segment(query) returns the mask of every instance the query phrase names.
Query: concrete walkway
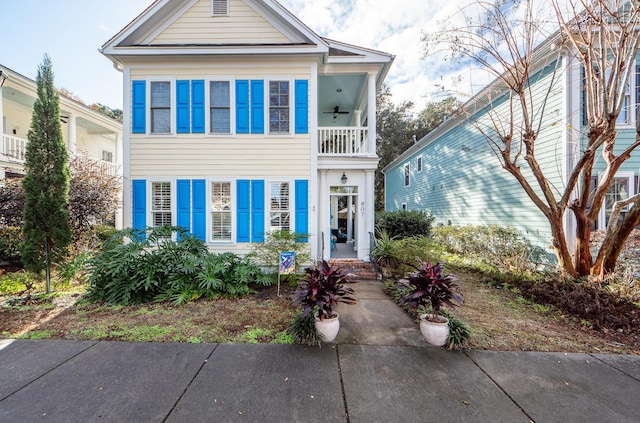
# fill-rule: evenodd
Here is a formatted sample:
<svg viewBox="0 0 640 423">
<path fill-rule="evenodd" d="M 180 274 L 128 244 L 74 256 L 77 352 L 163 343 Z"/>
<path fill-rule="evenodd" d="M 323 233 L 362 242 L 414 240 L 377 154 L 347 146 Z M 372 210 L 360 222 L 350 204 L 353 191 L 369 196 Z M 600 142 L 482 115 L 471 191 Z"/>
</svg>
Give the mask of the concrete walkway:
<svg viewBox="0 0 640 423">
<path fill-rule="evenodd" d="M 354 286 L 360 304 L 340 307 L 342 327 L 336 344 L 315 348 L 279 345 L 140 343 L 47 340 L 0 341 L 0 422 L 359 422 L 638 422 L 640 414 L 640 356 L 474 351 L 465 353 L 429 347 L 422 341 L 416 324 L 385 297 L 378 282 L 361 282 Z"/>
</svg>

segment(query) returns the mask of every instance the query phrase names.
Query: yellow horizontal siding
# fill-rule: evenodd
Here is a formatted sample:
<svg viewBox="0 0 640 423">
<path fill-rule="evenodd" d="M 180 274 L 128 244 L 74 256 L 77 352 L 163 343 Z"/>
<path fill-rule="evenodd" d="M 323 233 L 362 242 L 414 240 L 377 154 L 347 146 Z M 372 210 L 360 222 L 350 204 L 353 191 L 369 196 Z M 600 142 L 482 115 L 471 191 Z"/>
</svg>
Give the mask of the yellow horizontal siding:
<svg viewBox="0 0 640 423">
<path fill-rule="evenodd" d="M 262 79 L 270 77 L 289 77 L 299 79 L 310 79 L 310 66 L 276 66 L 267 64 L 262 66 L 253 64 L 253 66 L 233 65 L 225 66 L 218 63 L 211 63 L 210 66 L 203 65 L 187 68 L 161 67 L 163 68 L 137 68 L 131 70 L 131 78 L 135 80 L 162 77 L 181 79 L 203 79 L 211 77 L 232 77 L 236 79 Z"/>
<path fill-rule="evenodd" d="M 231 0 L 229 8 L 229 16 L 211 16 L 211 0 L 201 0 L 154 39 L 151 43 L 156 45 L 165 44 L 285 44 L 292 42 L 261 16 L 240 0 Z"/>
<path fill-rule="evenodd" d="M 133 138 L 131 142 L 131 169 L 132 177 L 170 176 L 181 177 L 271 177 L 287 176 L 299 178 L 308 178 L 310 171 L 310 139 L 299 137 L 284 140 L 260 137 L 253 139 L 235 139 L 231 141 L 218 139 L 167 139 Z"/>
</svg>

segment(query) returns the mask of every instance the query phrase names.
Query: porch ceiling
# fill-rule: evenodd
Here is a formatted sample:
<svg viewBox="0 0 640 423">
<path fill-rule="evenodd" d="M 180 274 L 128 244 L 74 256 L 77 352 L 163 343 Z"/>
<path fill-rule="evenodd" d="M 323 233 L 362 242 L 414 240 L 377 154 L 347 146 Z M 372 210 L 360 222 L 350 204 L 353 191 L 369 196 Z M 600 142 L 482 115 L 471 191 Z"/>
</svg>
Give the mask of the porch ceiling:
<svg viewBox="0 0 640 423">
<path fill-rule="evenodd" d="M 363 96 L 363 90 L 365 89 L 366 75 L 325 75 L 319 76 L 318 87 L 318 124 L 320 127 L 341 126 L 351 126 L 354 115 L 354 111 L 358 106 L 358 102 Z M 340 111 L 348 111 L 348 114 L 339 114 L 334 120 L 333 113 L 324 113 L 333 111 L 335 106 L 339 106 Z"/>
</svg>

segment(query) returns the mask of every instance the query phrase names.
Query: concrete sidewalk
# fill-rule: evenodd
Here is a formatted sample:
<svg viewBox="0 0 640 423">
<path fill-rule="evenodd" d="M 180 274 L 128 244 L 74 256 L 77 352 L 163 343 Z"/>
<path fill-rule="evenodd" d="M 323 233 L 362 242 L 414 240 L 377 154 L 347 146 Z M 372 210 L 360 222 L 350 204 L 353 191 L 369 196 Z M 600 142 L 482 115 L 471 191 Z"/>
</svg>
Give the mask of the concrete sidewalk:
<svg viewBox="0 0 640 423">
<path fill-rule="evenodd" d="M 406 315 L 389 306 L 390 300 L 383 296 L 378 282 L 355 284 L 359 305 L 340 307 L 342 327 L 337 344 L 314 348 L 280 345 L 140 343 L 46 340 L 0 341 L 0 422 L 348 422 L 638 422 L 640 414 L 640 356 L 475 351 L 466 353 L 429 347 L 421 341 L 417 325 Z"/>
</svg>

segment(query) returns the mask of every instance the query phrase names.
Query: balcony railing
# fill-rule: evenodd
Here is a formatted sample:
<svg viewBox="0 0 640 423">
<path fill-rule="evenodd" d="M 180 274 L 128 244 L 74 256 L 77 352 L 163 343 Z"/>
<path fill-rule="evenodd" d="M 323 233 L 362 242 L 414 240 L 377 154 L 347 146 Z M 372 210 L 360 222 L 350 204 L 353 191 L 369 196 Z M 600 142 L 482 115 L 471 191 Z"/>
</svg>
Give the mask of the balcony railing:
<svg viewBox="0 0 640 423">
<path fill-rule="evenodd" d="M 368 127 L 327 127 L 318 129 L 318 152 L 320 155 L 337 156 L 347 156 L 368 155 Z"/>
<path fill-rule="evenodd" d="M 2 134 L 2 147 L 0 152 L 1 156 L 0 158 L 12 162 L 19 164 L 24 164 L 26 157 L 26 148 L 28 140 L 6 134 Z M 70 159 L 76 156 L 81 157 L 91 163 L 98 171 L 100 173 L 113 176 L 118 175 L 120 168 L 118 164 L 97 159 L 87 156 L 79 154 L 74 155 L 70 155 Z"/>
<path fill-rule="evenodd" d="M 6 134 L 2 134 L 2 148 L 0 153 L 2 154 L 3 158 L 9 161 L 20 163 L 24 163 L 25 159 L 26 147 L 28 141 L 11 135 Z"/>
</svg>

